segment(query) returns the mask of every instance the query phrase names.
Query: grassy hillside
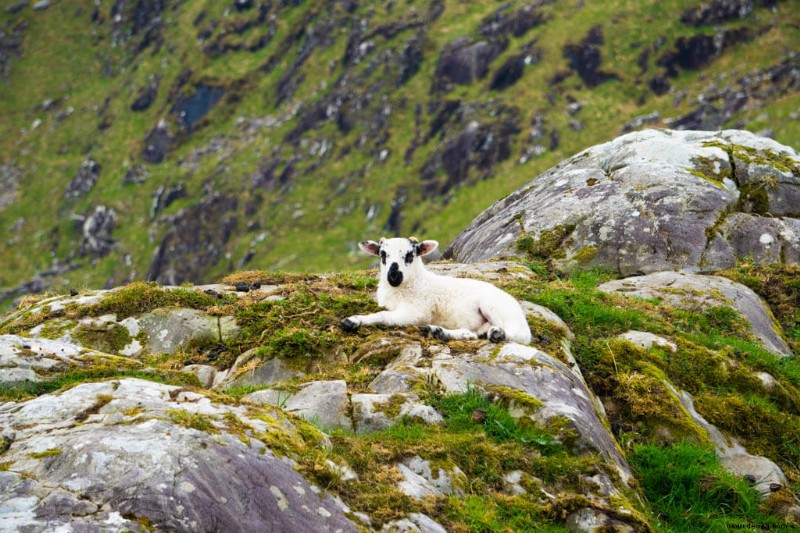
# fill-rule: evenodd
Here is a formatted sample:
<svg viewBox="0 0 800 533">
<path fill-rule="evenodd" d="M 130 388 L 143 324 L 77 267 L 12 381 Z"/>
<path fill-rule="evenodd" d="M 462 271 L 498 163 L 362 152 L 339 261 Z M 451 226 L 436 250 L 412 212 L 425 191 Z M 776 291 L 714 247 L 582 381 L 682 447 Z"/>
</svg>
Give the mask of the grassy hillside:
<svg viewBox="0 0 800 533">
<path fill-rule="evenodd" d="M 365 266 L 370 260 L 356 253 L 357 240 L 398 233 L 436 238 L 446 245 L 483 209 L 566 156 L 619 135 L 632 118 L 658 112 L 650 126 L 768 129 L 779 142 L 800 147 L 800 84 L 790 72 L 798 63 L 800 12 L 794 2 L 762 1 L 753 10 L 715 16 L 698 10 L 698 0 L 576 2 L 504 2 L 416 1 L 364 2 L 120 0 L 102 3 L 58 0 L 37 11 L 30 2 L 11 2 L 0 16 L 0 301 L 41 289 L 112 285 L 147 277 L 167 283 L 202 282 L 238 268 L 314 270 Z M 100 205 L 113 210 L 112 221 L 86 220 Z M 80 172 L 85 161 L 95 161 L 94 172 Z M 42 281 L 10 290 L 38 276 Z"/>
</svg>

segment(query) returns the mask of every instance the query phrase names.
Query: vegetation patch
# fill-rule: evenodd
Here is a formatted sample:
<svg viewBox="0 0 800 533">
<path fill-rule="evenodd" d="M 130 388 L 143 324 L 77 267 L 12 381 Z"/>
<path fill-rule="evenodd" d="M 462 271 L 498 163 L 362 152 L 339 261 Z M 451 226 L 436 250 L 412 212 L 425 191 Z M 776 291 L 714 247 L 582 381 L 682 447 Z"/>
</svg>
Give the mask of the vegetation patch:
<svg viewBox="0 0 800 533">
<path fill-rule="evenodd" d="M 687 442 L 681 442 L 665 447 L 648 444 L 636 445 L 628 459 L 641 484 L 645 496 L 657 518 L 659 528 L 668 531 L 727 531 L 742 528 L 768 529 L 781 527 L 782 521 L 775 517 L 765 515 L 759 509 L 759 497 L 756 491 L 744 481 L 726 472 L 711 449 Z"/>
<path fill-rule="evenodd" d="M 71 332 L 71 336 L 75 338 L 82 346 L 86 346 L 108 354 L 117 354 L 133 340 L 127 328 L 115 322 L 109 323 L 85 323 L 78 326 Z"/>
<path fill-rule="evenodd" d="M 52 448 L 41 452 L 29 453 L 28 456 L 34 459 L 43 459 L 49 457 L 60 456 L 63 452 L 63 450 L 56 448 Z"/>
</svg>

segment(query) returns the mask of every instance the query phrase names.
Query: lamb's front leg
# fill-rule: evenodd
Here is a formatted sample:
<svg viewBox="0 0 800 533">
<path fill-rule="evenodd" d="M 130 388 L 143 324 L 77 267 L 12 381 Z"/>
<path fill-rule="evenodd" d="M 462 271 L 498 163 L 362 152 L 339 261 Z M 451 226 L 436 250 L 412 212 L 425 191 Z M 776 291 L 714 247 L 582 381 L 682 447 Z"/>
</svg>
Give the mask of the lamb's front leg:
<svg viewBox="0 0 800 533">
<path fill-rule="evenodd" d="M 344 319 L 341 323 L 341 327 L 346 331 L 352 332 L 363 326 L 376 325 L 395 326 L 399 327 L 417 325 L 420 323 L 420 316 L 411 309 L 401 308 L 393 311 L 383 311 L 367 315 L 355 315 Z"/>
</svg>

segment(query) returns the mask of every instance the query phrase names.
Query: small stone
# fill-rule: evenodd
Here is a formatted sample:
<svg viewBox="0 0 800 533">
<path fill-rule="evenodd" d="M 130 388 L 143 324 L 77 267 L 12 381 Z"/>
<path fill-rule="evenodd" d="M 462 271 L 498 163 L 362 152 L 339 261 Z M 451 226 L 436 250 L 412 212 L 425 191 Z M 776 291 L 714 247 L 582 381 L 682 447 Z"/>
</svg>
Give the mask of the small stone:
<svg viewBox="0 0 800 533">
<path fill-rule="evenodd" d="M 771 483 L 769 486 L 770 491 L 772 492 L 776 492 L 780 491 L 783 487 L 783 485 L 779 483 Z"/>
<path fill-rule="evenodd" d="M 473 422 L 477 424 L 482 424 L 486 421 L 487 414 L 485 410 L 480 408 L 474 410 L 471 417 Z"/>
<path fill-rule="evenodd" d="M 250 285 L 246 282 L 238 282 L 235 284 L 235 288 L 237 292 L 249 292 L 251 289 Z"/>
</svg>

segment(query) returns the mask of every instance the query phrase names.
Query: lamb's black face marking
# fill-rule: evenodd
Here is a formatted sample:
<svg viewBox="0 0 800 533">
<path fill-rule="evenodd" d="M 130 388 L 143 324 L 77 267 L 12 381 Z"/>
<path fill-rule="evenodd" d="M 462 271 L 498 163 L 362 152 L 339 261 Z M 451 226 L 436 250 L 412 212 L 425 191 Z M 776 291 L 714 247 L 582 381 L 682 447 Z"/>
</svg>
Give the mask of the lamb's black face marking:
<svg viewBox="0 0 800 533">
<path fill-rule="evenodd" d="M 382 250 L 380 252 L 381 263 L 384 265 L 386 264 L 387 255 L 386 251 Z"/>
<path fill-rule="evenodd" d="M 406 265 L 410 265 L 414 260 L 415 254 L 413 250 L 411 250 L 407 252 L 405 256 L 404 261 Z"/>
</svg>

